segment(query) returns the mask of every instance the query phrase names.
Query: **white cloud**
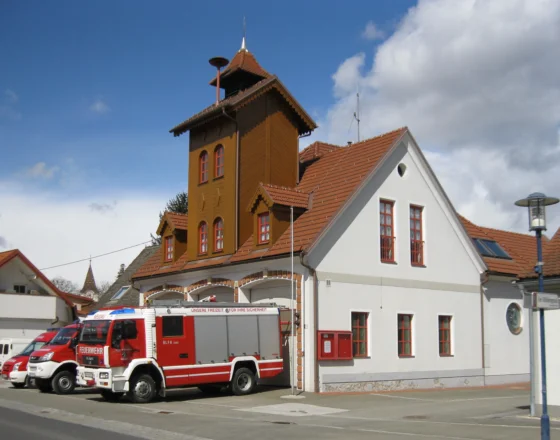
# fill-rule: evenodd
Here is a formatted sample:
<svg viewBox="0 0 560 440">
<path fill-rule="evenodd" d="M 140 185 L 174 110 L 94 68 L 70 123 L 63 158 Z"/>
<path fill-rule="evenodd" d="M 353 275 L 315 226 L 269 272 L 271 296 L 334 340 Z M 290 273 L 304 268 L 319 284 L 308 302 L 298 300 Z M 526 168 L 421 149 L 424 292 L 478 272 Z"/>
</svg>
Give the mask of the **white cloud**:
<svg viewBox="0 0 560 440">
<path fill-rule="evenodd" d="M 375 40 L 384 38 L 384 33 L 380 30 L 378 28 L 373 21 L 369 21 L 366 25 L 365 29 L 362 32 L 362 38 L 364 38 L 368 40 Z"/>
<path fill-rule="evenodd" d="M 361 139 L 404 125 L 408 126 L 424 151 L 430 150 L 429 158 L 444 187 L 450 194 L 455 205 L 480 223 L 496 227 L 526 229 L 525 213 L 513 205 L 514 201 L 537 189 L 560 197 L 560 146 L 558 128 L 560 121 L 560 58 L 552 56 L 560 45 L 560 2 L 553 0 L 495 0 L 482 2 L 473 0 L 421 0 L 416 7 L 409 10 L 393 34 L 379 46 L 372 64 L 362 53 L 351 56 L 343 62 L 333 76 L 335 103 L 319 121 L 321 128 L 314 137 L 340 144 L 356 140 L 355 129 L 349 134 L 348 127 L 356 107 L 356 89 L 360 92 Z M 558 208 L 551 208 L 554 229 L 559 223 Z"/>
<path fill-rule="evenodd" d="M 96 113 L 102 114 L 108 112 L 110 109 L 108 105 L 103 101 L 99 99 L 98 99 L 90 106 L 90 110 Z"/>
<path fill-rule="evenodd" d="M 53 178 L 55 174 L 61 169 L 57 166 L 48 167 L 45 162 L 39 162 L 34 165 L 26 170 L 25 174 L 30 177 L 37 178 L 42 178 L 49 179 Z"/>
<path fill-rule="evenodd" d="M 102 254 L 150 240 L 150 232 L 154 232 L 158 223 L 158 215 L 168 197 L 148 194 L 110 194 L 118 199 L 110 216 L 91 211 L 91 200 L 54 198 L 52 194 L 42 191 L 23 191 L 11 185 L 0 185 L 0 205 L 3 209 L 0 219 L 0 229 L 3 235 L 9 238 L 10 247 L 18 248 L 40 269 L 86 258 Z M 144 246 L 140 246 L 92 260 L 92 266 L 95 278 L 98 285 L 103 281 L 113 281 L 122 262 L 128 266 Z M 89 261 L 78 263 L 43 271 L 47 277 L 62 276 L 82 286 L 87 270 Z"/>
<path fill-rule="evenodd" d="M 16 109 L 16 104 L 18 103 L 19 99 L 18 95 L 12 90 L 6 89 L 4 93 L 4 97 L 0 101 L 0 120 L 6 120 L 17 121 L 21 120 L 22 116 L 21 112 Z"/>
<path fill-rule="evenodd" d="M 9 102 L 13 104 L 17 103 L 19 100 L 19 96 L 12 90 L 8 89 L 4 91 L 8 101 Z"/>
</svg>

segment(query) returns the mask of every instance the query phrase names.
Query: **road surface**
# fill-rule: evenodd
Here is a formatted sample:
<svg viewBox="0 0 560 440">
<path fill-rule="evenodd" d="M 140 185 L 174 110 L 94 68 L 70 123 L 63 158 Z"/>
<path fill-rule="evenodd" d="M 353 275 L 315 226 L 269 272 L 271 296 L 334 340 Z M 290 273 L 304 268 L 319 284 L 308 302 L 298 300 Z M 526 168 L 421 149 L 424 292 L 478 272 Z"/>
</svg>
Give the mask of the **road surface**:
<svg viewBox="0 0 560 440">
<path fill-rule="evenodd" d="M 1 438 L 13 440 L 34 440 L 38 439 L 47 440 L 74 440 L 78 439 L 83 440 L 136 440 L 139 438 L 122 434 L 71 423 L 63 422 L 44 417 L 34 415 L 16 410 L 4 408 L 0 411 L 0 428 Z"/>
</svg>

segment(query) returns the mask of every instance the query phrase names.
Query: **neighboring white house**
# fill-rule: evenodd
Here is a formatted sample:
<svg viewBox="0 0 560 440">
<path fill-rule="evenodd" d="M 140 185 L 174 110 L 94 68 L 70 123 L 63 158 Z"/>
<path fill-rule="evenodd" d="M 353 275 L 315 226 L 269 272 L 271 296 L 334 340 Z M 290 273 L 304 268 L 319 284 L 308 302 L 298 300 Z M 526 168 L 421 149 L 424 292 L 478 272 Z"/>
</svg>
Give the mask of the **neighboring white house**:
<svg viewBox="0 0 560 440">
<path fill-rule="evenodd" d="M 70 323 L 75 319 L 74 306 L 20 251 L 16 249 L 0 253 L 0 338 L 7 337 L 13 338 L 24 337 L 34 337 L 49 328 L 56 327 L 62 327 Z"/>
</svg>

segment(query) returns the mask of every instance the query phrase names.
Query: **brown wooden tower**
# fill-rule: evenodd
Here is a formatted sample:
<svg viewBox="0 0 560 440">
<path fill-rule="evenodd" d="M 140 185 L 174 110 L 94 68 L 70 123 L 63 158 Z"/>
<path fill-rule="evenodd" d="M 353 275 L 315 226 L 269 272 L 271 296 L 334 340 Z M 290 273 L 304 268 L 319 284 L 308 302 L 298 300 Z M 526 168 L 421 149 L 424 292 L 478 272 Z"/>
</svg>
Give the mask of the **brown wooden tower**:
<svg viewBox="0 0 560 440">
<path fill-rule="evenodd" d="M 254 215 L 247 209 L 260 183 L 294 188 L 298 180 L 298 138 L 316 129 L 315 123 L 292 96 L 276 76 L 263 69 L 251 52 L 247 50 L 244 38 L 242 46 L 230 62 L 220 57 L 212 58 L 209 63 L 217 68 L 217 74 L 209 83 L 217 89 L 216 102 L 170 130 L 176 137 L 190 130 L 189 147 L 188 192 L 189 200 L 187 257 L 189 261 L 234 253 L 255 231 Z M 221 88 L 225 96 L 221 98 Z"/>
</svg>

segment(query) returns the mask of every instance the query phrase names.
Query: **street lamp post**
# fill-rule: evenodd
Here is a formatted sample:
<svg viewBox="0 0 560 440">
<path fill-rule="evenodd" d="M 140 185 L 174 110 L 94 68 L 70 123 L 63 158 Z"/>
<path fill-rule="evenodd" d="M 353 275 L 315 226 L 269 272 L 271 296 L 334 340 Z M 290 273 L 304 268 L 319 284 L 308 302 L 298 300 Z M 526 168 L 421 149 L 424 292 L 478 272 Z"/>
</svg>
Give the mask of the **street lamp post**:
<svg viewBox="0 0 560 440">
<path fill-rule="evenodd" d="M 545 207 L 560 202 L 557 198 L 545 196 L 543 193 L 532 193 L 527 198 L 516 201 L 515 205 L 528 208 L 529 222 L 529 231 L 536 231 L 537 251 L 537 257 L 538 261 L 535 270 L 538 275 L 538 287 L 540 293 L 544 292 L 543 266 L 542 249 L 542 232 L 546 230 L 546 216 Z M 545 343 L 545 330 L 544 309 L 540 307 L 539 312 L 540 353 L 541 355 L 541 383 L 542 403 L 541 426 L 541 440 L 550 440 L 550 421 L 547 406 L 546 358 Z"/>
</svg>

